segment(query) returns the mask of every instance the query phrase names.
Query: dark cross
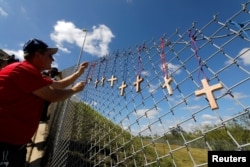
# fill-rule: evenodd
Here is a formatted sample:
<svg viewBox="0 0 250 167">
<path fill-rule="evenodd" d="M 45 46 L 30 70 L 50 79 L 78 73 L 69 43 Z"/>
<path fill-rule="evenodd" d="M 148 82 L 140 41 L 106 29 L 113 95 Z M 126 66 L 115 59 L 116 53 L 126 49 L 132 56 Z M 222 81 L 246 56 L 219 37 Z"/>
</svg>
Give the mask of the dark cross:
<svg viewBox="0 0 250 167">
<path fill-rule="evenodd" d="M 90 83 L 92 81 L 92 77 L 89 77 L 88 79 L 88 83 Z"/>
<path fill-rule="evenodd" d="M 211 107 L 211 109 L 218 109 L 218 106 L 215 99 L 213 95 L 213 91 L 218 90 L 224 87 L 223 86 L 221 83 L 211 86 L 209 86 L 207 79 L 202 79 L 204 80 L 201 80 L 203 87 L 203 89 L 195 91 L 195 95 L 198 96 L 202 96 L 200 95 L 206 94 L 208 100 Z"/>
<path fill-rule="evenodd" d="M 169 94 L 172 95 L 173 94 L 172 90 L 171 85 L 170 85 L 173 80 L 172 77 L 168 78 L 166 77 L 168 76 L 164 77 L 164 82 L 165 80 L 164 86 L 163 84 L 162 88 L 167 88 Z"/>
<path fill-rule="evenodd" d="M 96 79 L 95 83 L 95 87 L 96 89 L 99 82 L 98 79 Z"/>
<path fill-rule="evenodd" d="M 104 84 L 105 78 L 103 76 L 101 80 L 101 85 L 104 86 Z"/>
<path fill-rule="evenodd" d="M 136 82 L 134 82 L 134 86 L 136 87 L 136 92 L 140 92 L 141 91 L 140 84 L 142 81 L 143 83 L 143 78 L 139 78 L 141 77 L 138 75 L 137 76 Z"/>
<path fill-rule="evenodd" d="M 112 77 L 108 80 L 111 84 L 111 87 L 113 87 L 114 83 L 115 80 L 116 82 L 117 78 L 116 78 L 112 75 Z"/>
<path fill-rule="evenodd" d="M 124 90 L 127 86 L 124 81 L 123 81 L 121 86 L 119 87 L 120 91 L 120 95 L 123 96 L 124 94 Z"/>
</svg>

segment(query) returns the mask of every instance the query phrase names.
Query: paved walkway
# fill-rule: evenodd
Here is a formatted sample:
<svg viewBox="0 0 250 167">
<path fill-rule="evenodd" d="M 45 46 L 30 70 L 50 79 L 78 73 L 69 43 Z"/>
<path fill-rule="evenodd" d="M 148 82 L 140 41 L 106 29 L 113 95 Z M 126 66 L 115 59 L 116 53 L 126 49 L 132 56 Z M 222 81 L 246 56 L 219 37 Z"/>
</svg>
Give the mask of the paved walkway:
<svg viewBox="0 0 250 167">
<path fill-rule="evenodd" d="M 26 158 L 28 163 L 29 163 L 28 167 L 40 167 L 41 158 L 43 157 L 44 151 L 44 146 L 43 148 L 47 135 L 47 124 L 45 123 L 40 123 L 38 129 L 36 133 L 32 138 L 33 144 L 29 144 L 27 148 L 27 156 Z"/>
</svg>

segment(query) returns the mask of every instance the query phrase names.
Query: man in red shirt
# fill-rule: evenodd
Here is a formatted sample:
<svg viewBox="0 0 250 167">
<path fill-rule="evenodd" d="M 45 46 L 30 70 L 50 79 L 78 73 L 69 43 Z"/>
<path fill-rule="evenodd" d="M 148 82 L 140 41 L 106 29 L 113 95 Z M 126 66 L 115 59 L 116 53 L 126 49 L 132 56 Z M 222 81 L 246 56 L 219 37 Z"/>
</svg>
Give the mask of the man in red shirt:
<svg viewBox="0 0 250 167">
<path fill-rule="evenodd" d="M 39 124 L 42 112 L 43 105 L 45 101 L 55 102 L 66 99 L 78 92 L 83 90 L 86 82 L 79 82 L 70 88 L 66 89 L 66 87 L 72 85 L 77 78 L 81 75 L 88 66 L 88 62 L 82 63 L 76 72 L 69 76 L 59 81 L 54 81 L 41 75 L 41 72 L 45 70 L 49 70 L 53 61 L 53 55 L 57 52 L 58 48 L 49 48 L 47 44 L 40 40 L 36 39 L 31 39 L 23 47 L 25 61 L 21 62 L 13 63 L 0 70 L 0 166 L 3 165 L 10 167 L 24 167 L 26 158 L 26 145 L 34 134 Z"/>
</svg>

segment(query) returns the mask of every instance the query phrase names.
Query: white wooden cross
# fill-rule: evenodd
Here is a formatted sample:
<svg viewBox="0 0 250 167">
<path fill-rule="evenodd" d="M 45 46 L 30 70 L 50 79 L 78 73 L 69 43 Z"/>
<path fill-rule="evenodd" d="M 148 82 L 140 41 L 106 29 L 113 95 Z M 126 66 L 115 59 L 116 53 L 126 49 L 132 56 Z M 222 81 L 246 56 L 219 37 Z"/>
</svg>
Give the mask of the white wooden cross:
<svg viewBox="0 0 250 167">
<path fill-rule="evenodd" d="M 115 81 L 118 79 L 116 78 L 112 75 L 112 76 L 108 81 L 110 82 L 111 86 L 112 88 L 114 84 L 114 80 Z"/>
<path fill-rule="evenodd" d="M 203 87 L 203 89 L 195 91 L 195 95 L 198 96 L 200 96 L 204 94 L 206 95 L 210 105 L 211 109 L 218 109 L 218 106 L 215 99 L 213 95 L 213 91 L 218 90 L 224 87 L 223 86 L 221 83 L 215 85 L 209 86 L 207 79 L 202 79 L 204 80 L 201 80 Z"/>
<path fill-rule="evenodd" d="M 161 87 L 163 88 L 167 88 L 169 95 L 172 95 L 173 93 L 171 85 L 170 85 L 173 80 L 171 76 L 169 79 L 166 75 L 164 78 L 164 80 L 165 82 L 163 86 Z"/>
<path fill-rule="evenodd" d="M 140 87 L 140 83 L 143 82 L 143 78 L 139 78 L 141 77 L 138 75 L 137 76 L 136 82 L 134 82 L 134 86 L 136 87 L 136 92 L 140 92 L 141 88 Z"/>
<path fill-rule="evenodd" d="M 120 91 L 120 95 L 123 96 L 124 94 L 124 90 L 127 86 L 124 81 L 123 81 L 121 86 L 119 87 Z"/>
</svg>

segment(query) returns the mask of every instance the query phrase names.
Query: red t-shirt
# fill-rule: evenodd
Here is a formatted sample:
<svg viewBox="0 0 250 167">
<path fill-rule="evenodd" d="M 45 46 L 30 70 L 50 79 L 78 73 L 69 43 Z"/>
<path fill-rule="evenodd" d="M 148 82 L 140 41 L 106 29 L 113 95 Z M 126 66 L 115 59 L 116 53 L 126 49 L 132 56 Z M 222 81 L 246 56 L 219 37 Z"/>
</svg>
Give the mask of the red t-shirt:
<svg viewBox="0 0 250 167">
<path fill-rule="evenodd" d="M 0 70 L 0 142 L 5 142 L 5 143 L 21 145 L 21 144 L 25 144 L 31 139 L 38 127 L 40 118 L 42 113 L 42 108 L 45 101 L 32 93 L 32 92 L 38 89 L 51 84 L 53 81 L 48 78 L 44 78 L 38 70 L 32 65 L 27 61 L 23 61 L 25 62 L 20 62 L 11 64 Z"/>
</svg>

